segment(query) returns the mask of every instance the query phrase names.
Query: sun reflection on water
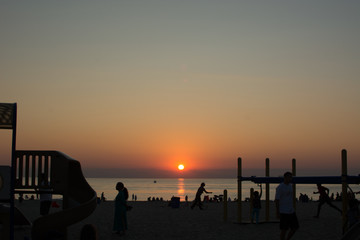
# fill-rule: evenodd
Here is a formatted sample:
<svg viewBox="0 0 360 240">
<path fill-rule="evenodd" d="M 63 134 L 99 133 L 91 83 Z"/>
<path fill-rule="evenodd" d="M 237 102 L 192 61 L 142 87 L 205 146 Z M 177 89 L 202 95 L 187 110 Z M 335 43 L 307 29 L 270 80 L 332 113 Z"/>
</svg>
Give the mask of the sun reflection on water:
<svg viewBox="0 0 360 240">
<path fill-rule="evenodd" d="M 177 194 L 182 198 L 184 197 L 185 189 L 184 178 L 178 178 L 177 190 Z"/>
</svg>

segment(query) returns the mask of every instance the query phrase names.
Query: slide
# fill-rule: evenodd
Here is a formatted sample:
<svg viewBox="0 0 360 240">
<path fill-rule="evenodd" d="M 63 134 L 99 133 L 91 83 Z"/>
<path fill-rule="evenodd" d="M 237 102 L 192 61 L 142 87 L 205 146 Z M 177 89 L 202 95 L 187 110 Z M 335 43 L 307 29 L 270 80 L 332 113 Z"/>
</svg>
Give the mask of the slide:
<svg viewBox="0 0 360 240">
<path fill-rule="evenodd" d="M 19 157 L 18 159 L 49 159 L 49 163 L 41 163 L 37 165 L 49 166 L 51 191 L 55 194 L 63 195 L 63 210 L 44 216 L 38 218 L 33 221 L 31 234 L 32 236 L 32 240 L 40 240 L 48 238 L 50 236 L 63 236 L 59 239 L 67 239 L 67 227 L 82 220 L 90 215 L 95 209 L 97 205 L 97 197 L 96 193 L 87 182 L 81 170 L 80 163 L 60 152 L 55 151 L 45 152 L 36 152 L 18 151 Z M 25 156 L 32 156 L 30 158 Z"/>
</svg>

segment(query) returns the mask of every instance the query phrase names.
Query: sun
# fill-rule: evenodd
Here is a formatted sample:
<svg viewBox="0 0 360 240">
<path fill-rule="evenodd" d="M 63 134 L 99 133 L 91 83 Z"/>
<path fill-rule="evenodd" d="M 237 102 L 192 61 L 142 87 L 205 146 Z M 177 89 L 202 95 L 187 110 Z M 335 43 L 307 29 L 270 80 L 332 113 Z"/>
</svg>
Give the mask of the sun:
<svg viewBox="0 0 360 240">
<path fill-rule="evenodd" d="M 180 171 L 184 170 L 184 165 L 183 164 L 179 164 L 178 167 L 178 168 Z"/>
</svg>

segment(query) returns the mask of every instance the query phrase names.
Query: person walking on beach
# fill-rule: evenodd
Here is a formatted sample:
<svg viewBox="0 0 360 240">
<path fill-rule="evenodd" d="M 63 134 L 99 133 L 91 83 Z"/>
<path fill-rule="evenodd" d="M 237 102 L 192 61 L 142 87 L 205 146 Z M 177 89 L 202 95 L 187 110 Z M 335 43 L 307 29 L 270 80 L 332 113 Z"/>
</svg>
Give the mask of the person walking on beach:
<svg viewBox="0 0 360 240">
<path fill-rule="evenodd" d="M 284 181 L 277 186 L 276 190 L 275 201 L 277 217 L 280 219 L 280 239 L 283 240 L 287 239 L 288 240 L 293 236 L 299 227 L 298 219 L 297 218 L 293 204 L 293 188 L 291 184 L 292 178 L 292 173 L 286 172 L 284 175 Z M 286 237 L 286 232 L 290 229 L 290 230 Z"/>
<path fill-rule="evenodd" d="M 114 204 L 115 204 L 115 209 L 114 220 L 113 229 L 114 233 L 123 235 L 125 234 L 125 230 L 127 230 L 127 217 L 126 212 L 127 208 L 124 191 L 124 185 L 121 181 L 116 184 L 116 189 L 118 192 L 117 196 L 116 196 Z"/>
<path fill-rule="evenodd" d="M 213 193 L 211 192 L 206 191 L 204 187 L 205 187 L 205 183 L 201 183 L 201 184 L 197 191 L 195 199 L 191 207 L 192 210 L 197 204 L 202 211 L 202 209 L 201 196 L 203 192 L 207 193 L 211 193 L 209 194 Z"/>
<path fill-rule="evenodd" d="M 251 223 L 253 223 L 255 217 L 255 223 L 258 224 L 259 222 L 259 215 L 261 207 L 261 202 L 262 190 L 262 186 L 260 183 L 260 195 L 258 191 L 254 191 L 252 198 L 252 203 L 251 201 L 252 208 L 252 212 Z"/>
<path fill-rule="evenodd" d="M 325 187 L 320 184 L 317 184 L 318 191 L 316 192 L 312 192 L 315 194 L 320 194 L 319 198 L 319 202 L 317 210 L 317 215 L 313 217 L 318 218 L 319 218 L 320 213 L 322 205 L 326 203 L 331 207 L 335 209 L 341 213 L 342 215 L 342 211 L 337 207 L 331 203 L 331 200 L 329 196 L 329 189 Z"/>
</svg>

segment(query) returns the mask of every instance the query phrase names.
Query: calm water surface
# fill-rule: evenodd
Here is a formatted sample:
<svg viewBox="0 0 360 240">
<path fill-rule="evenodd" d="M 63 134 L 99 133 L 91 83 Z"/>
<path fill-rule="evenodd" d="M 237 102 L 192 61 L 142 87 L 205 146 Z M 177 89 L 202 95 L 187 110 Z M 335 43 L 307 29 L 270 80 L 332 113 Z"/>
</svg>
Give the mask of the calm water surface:
<svg viewBox="0 0 360 240">
<path fill-rule="evenodd" d="M 107 200 L 114 200 L 117 193 L 115 186 L 117 182 L 122 181 L 129 191 L 129 200 L 132 200 L 132 194 L 136 195 L 138 201 L 146 201 L 149 197 L 162 198 L 165 200 L 170 200 L 172 196 L 180 197 L 181 201 L 184 201 L 186 194 L 192 201 L 195 197 L 196 191 L 202 182 L 206 183 L 205 189 L 214 193 L 212 194 L 203 194 L 212 197 L 215 195 L 221 195 L 226 188 L 229 197 L 233 200 L 237 197 L 237 179 L 218 178 L 200 179 L 172 178 L 162 178 L 158 179 L 144 178 L 86 178 L 91 187 L 96 191 L 99 198 L 103 191 Z M 317 189 L 315 184 L 311 185 L 298 184 L 296 187 L 297 197 L 301 193 L 306 193 L 311 198 L 318 200 L 318 194 L 313 194 Z M 242 200 L 249 196 L 250 188 L 253 188 L 259 191 L 259 186 L 251 182 L 242 182 Z M 341 185 L 330 185 L 323 185 L 330 189 L 330 194 L 332 193 L 341 192 Z M 278 184 L 270 184 L 270 198 L 271 200 L 275 198 L 275 190 Z M 359 185 L 352 186 L 354 191 L 359 191 L 360 189 Z M 265 199 L 265 186 L 263 183 L 263 194 L 262 199 Z"/>
</svg>

